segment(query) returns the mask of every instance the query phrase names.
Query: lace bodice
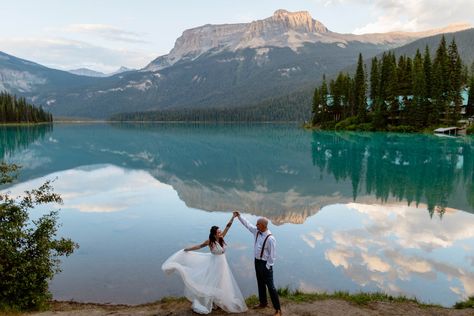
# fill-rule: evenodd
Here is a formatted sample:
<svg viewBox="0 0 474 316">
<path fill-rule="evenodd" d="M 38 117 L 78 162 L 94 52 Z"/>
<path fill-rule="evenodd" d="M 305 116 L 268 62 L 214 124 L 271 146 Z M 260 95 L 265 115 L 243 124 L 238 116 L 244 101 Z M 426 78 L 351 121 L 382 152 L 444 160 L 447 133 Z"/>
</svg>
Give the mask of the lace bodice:
<svg viewBox="0 0 474 316">
<path fill-rule="evenodd" d="M 215 255 L 221 255 L 225 253 L 225 246 L 226 245 L 222 246 L 217 242 L 210 248 L 211 253 Z"/>
</svg>

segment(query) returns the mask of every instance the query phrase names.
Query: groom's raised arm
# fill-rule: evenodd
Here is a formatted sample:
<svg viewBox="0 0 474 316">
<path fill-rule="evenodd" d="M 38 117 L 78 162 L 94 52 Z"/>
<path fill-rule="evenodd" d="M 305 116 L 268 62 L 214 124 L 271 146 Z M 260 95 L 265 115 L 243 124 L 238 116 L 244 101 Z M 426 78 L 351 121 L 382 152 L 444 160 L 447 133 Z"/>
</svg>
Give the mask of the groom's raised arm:
<svg viewBox="0 0 474 316">
<path fill-rule="evenodd" d="M 242 216 L 241 216 L 239 212 L 238 217 L 239 220 L 251 233 L 256 234 L 257 232 L 257 227 L 249 222 L 249 221 Z"/>
</svg>

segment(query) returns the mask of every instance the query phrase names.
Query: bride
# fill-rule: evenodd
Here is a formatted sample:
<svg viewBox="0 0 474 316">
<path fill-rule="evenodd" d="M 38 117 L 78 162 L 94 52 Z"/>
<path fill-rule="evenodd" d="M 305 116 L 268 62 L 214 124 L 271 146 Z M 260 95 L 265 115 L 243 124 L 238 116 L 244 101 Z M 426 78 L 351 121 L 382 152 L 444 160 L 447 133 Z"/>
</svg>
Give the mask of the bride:
<svg viewBox="0 0 474 316">
<path fill-rule="evenodd" d="M 214 304 L 227 312 L 238 313 L 246 311 L 247 309 L 244 299 L 231 271 L 225 256 L 226 245 L 224 238 L 232 224 L 235 217 L 235 213 L 227 225 L 223 232 L 216 226 L 212 226 L 210 230 L 209 239 L 198 245 L 183 249 L 174 254 L 163 263 L 162 270 L 168 273 L 174 272 L 178 272 L 182 278 L 185 284 L 185 295 L 192 303 L 192 310 L 201 314 L 206 314 L 211 313 Z M 191 251 L 200 249 L 207 246 L 210 248 L 210 253 L 204 253 Z"/>
</svg>

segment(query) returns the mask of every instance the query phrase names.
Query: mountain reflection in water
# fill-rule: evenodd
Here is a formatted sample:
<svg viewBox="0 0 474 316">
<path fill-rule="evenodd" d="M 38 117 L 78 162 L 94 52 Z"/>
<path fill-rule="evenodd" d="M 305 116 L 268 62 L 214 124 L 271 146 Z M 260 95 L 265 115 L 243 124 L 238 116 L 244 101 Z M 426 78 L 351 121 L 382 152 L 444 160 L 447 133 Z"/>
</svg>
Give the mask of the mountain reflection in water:
<svg viewBox="0 0 474 316">
<path fill-rule="evenodd" d="M 276 223 L 292 222 L 301 223 L 325 205 L 350 202 L 375 203 L 404 202 L 408 205 L 427 204 L 430 215 L 436 212 L 442 215 L 449 207 L 470 212 L 474 211 L 474 147 L 472 138 L 444 139 L 429 135 L 335 132 L 308 132 L 291 125 L 262 124 L 258 125 L 168 124 L 91 124 L 87 125 L 58 125 L 29 146 L 19 146 L 15 154 L 9 149 L 9 160 L 17 160 L 27 167 L 21 179 L 26 179 L 86 165 L 112 164 L 129 168 L 145 170 L 164 183 L 171 184 L 188 206 L 210 211 L 241 209 L 255 214 L 268 216 Z M 38 133 L 35 129 L 22 128 L 19 139 L 34 139 Z M 42 162 L 40 167 L 30 168 Z"/>
<path fill-rule="evenodd" d="M 383 133 L 309 132 L 292 125 L 196 124 L 56 124 L 53 129 L 24 127 L 1 131 L 2 159 L 19 163 L 24 167 L 17 182 L 8 188 L 13 194 L 35 187 L 47 179 L 58 179 L 52 184 L 65 201 L 61 212 L 62 232 L 82 245 L 77 253 L 64 261 L 62 273 L 55 277 L 51 286 L 55 298 L 97 302 L 144 303 L 169 295 L 182 295 L 182 284 L 178 278 L 170 278 L 161 273 L 160 264 L 173 252 L 188 245 L 201 242 L 207 236 L 210 224 L 225 225 L 232 209 L 240 209 L 252 221 L 263 214 L 272 220 L 271 230 L 278 238 L 277 284 L 307 290 L 383 291 L 389 293 L 415 296 L 421 300 L 448 305 L 474 294 L 474 242 L 473 145 L 472 138 L 441 139 L 430 135 L 408 135 Z M 251 240 L 244 228 L 235 223 L 228 237 L 228 260 L 245 296 L 255 293 Z"/>
</svg>

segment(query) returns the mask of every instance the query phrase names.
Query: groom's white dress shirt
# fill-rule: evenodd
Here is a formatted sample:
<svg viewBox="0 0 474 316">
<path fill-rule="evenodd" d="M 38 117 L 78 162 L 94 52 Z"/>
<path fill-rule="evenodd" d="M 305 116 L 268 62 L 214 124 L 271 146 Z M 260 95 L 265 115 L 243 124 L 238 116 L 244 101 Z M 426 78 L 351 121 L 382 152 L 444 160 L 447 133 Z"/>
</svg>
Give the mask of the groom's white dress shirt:
<svg viewBox="0 0 474 316">
<path fill-rule="evenodd" d="M 246 219 L 242 216 L 237 217 L 243 225 L 254 235 L 254 243 L 255 241 L 254 250 L 254 258 L 259 259 L 266 261 L 266 266 L 269 270 L 274 264 L 276 256 L 276 241 L 273 235 L 268 238 L 263 252 L 263 256 L 260 258 L 262 247 L 266 237 L 271 234 L 270 230 L 263 232 L 259 232 L 256 226 L 252 224 Z"/>
</svg>

